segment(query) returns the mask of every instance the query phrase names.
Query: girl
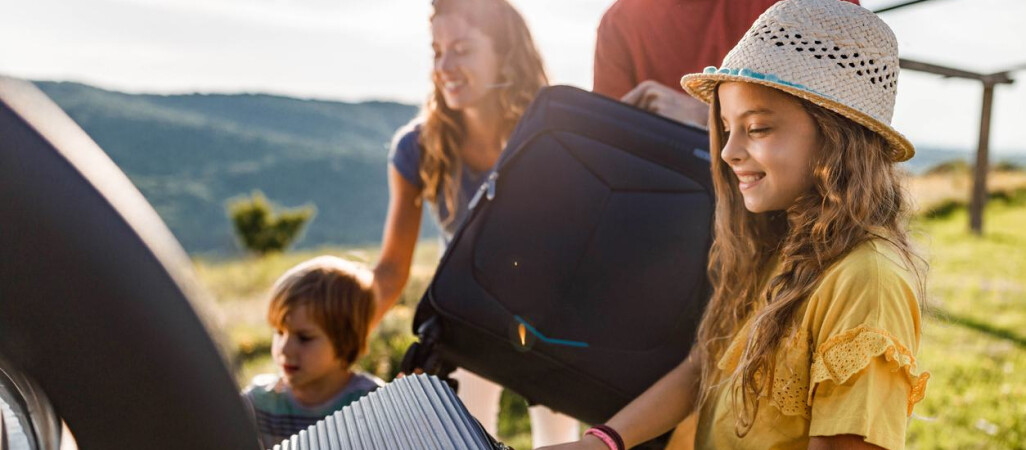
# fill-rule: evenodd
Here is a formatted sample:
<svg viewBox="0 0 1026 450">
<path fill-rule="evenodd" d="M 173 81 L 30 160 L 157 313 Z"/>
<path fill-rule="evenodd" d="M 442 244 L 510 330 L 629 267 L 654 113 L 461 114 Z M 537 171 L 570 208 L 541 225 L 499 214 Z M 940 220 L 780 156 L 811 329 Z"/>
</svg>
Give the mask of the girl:
<svg viewBox="0 0 1026 450">
<path fill-rule="evenodd" d="M 467 205 L 488 171 L 496 162 L 510 133 L 538 91 L 547 81 L 541 58 L 523 19 L 506 0 L 435 0 L 431 24 L 434 65 L 432 75 L 434 90 L 418 119 L 397 133 L 390 157 L 389 177 L 390 203 L 384 231 L 381 257 L 375 269 L 374 287 L 378 295 L 377 322 L 398 299 L 409 275 L 413 251 L 417 241 L 424 201 L 431 205 L 433 218 L 442 230 L 446 246 L 467 212 Z M 494 435 L 497 430 L 497 416 L 501 387 L 467 372 L 457 371 L 453 376 L 460 381 L 460 396 L 472 414 Z M 530 408 L 535 445 L 567 441 L 578 436 L 578 422 L 540 407 Z"/>
<path fill-rule="evenodd" d="M 920 337 L 920 312 L 925 270 L 912 248 L 906 230 L 908 207 L 894 162 L 907 160 L 915 153 L 912 144 L 889 125 L 895 98 L 898 61 L 895 36 L 879 18 L 861 7 L 835 0 L 783 0 L 763 14 L 724 60 L 722 68 L 685 76 L 681 82 L 688 93 L 711 105 L 709 121 L 717 206 L 709 272 L 715 291 L 703 317 L 694 349 L 686 360 L 603 425 L 590 429 L 580 441 L 559 448 L 628 448 L 666 432 L 694 410 L 699 413 L 696 448 L 903 448 L 908 415 L 923 396 L 928 375 L 917 371 L 915 359 Z"/>
</svg>

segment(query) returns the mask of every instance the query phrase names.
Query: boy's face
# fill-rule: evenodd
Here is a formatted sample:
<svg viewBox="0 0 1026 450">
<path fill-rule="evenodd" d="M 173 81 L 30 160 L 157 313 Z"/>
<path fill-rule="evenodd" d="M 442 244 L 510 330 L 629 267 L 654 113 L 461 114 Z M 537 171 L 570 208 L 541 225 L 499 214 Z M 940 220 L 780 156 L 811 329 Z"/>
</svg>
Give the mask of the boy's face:
<svg viewBox="0 0 1026 450">
<path fill-rule="evenodd" d="M 275 330 L 272 345 L 272 357 L 282 372 L 285 382 L 294 389 L 310 388 L 326 382 L 344 372 L 347 368 L 337 356 L 330 340 L 323 330 L 312 318 L 307 307 L 303 305 L 294 309 L 285 317 L 282 329 Z"/>
</svg>

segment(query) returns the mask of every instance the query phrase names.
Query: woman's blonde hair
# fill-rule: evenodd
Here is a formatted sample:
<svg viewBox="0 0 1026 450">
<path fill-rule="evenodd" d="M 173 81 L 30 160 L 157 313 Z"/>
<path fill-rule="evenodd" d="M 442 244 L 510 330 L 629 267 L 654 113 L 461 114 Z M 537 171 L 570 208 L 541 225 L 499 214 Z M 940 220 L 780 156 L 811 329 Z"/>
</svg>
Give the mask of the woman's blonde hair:
<svg viewBox="0 0 1026 450">
<path fill-rule="evenodd" d="M 368 269 L 355 263 L 332 256 L 320 256 L 299 264 L 288 271 L 278 279 L 272 288 L 267 320 L 276 329 L 284 328 L 287 316 L 298 308 L 305 306 L 312 320 L 325 332 L 338 358 L 348 367 L 366 352 L 371 320 L 375 310 L 375 299 L 371 283 L 372 275 Z"/>
<path fill-rule="evenodd" d="M 508 137 L 539 89 L 548 84 L 542 60 L 524 20 L 514 7 L 505 0 L 435 0 L 431 20 L 444 14 L 458 15 L 490 38 L 501 63 L 497 92 L 502 115 L 500 129 L 502 137 Z M 461 167 L 458 151 L 460 143 L 466 135 L 461 113 L 448 107 L 444 100 L 440 86 L 436 84 L 421 113 L 422 121 L 419 143 L 423 151 L 418 172 L 423 185 L 421 197 L 436 205 L 442 201 L 450 213 L 447 220 L 452 220 L 455 214 Z"/>
<path fill-rule="evenodd" d="M 752 428 L 759 405 L 759 399 L 770 387 L 778 345 L 795 322 L 799 308 L 818 285 L 825 271 L 860 244 L 873 239 L 884 239 L 892 243 L 912 269 L 921 295 L 924 290 L 925 264 L 912 247 L 907 230 L 910 211 L 899 168 L 889 160 L 887 141 L 880 135 L 834 112 L 795 97 L 815 122 L 821 146 L 814 160 L 812 189 L 798 198 L 788 210 L 757 214 L 747 211 L 730 167 L 720 158 L 726 139 L 720 116 L 718 95 L 710 108 L 710 139 L 714 188 L 717 200 L 714 223 L 714 236 L 708 268 L 714 292 L 699 327 L 697 349 L 702 362 L 700 405 L 707 401 L 715 390 L 730 382 L 737 436 L 744 436 Z M 720 373 L 717 364 L 732 339 L 749 317 L 753 328 L 734 374 Z M 765 271 L 779 260 L 779 270 L 773 275 Z"/>
</svg>

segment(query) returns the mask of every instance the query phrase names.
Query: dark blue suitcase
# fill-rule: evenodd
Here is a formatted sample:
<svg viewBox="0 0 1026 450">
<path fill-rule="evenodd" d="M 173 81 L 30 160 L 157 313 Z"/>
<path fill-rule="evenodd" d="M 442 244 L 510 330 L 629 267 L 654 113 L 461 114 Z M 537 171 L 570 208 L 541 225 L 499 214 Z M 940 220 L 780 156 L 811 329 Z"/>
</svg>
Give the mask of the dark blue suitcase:
<svg viewBox="0 0 1026 450">
<path fill-rule="evenodd" d="M 472 210 L 454 237 L 418 307 L 413 326 L 422 341 L 407 354 L 404 371 L 416 366 L 443 375 L 457 365 L 518 392 L 532 403 L 542 404 L 591 424 L 603 422 L 683 360 L 688 353 L 710 291 L 706 274 L 714 201 L 710 172 L 707 133 L 592 93 L 565 86 L 543 88 L 511 136 L 500 160 L 471 204 Z"/>
</svg>

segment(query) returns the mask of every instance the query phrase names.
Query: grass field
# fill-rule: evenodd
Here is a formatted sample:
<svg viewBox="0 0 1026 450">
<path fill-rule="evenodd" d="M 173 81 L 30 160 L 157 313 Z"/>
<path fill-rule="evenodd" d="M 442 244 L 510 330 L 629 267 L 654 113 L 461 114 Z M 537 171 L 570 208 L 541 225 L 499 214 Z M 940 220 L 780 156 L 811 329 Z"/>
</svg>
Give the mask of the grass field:
<svg viewBox="0 0 1026 450">
<path fill-rule="evenodd" d="M 991 201 L 985 219 L 985 233 L 981 238 L 969 235 L 964 207 L 931 219 L 921 219 L 914 223 L 918 242 L 927 253 L 931 266 L 928 284 L 928 310 L 919 357 L 920 367 L 932 373 L 926 399 L 917 406 L 908 434 L 909 449 L 1010 449 L 1026 447 L 1026 193 L 1019 191 L 1011 201 Z M 328 249 L 315 252 L 291 253 L 269 257 L 214 262 L 199 260 L 194 265 L 214 299 L 215 321 L 229 337 L 236 354 L 238 383 L 245 386 L 254 374 L 275 370 L 269 359 L 270 330 L 264 321 L 267 289 L 277 276 L 293 265 L 317 254 L 333 254 L 367 262 L 374 261 L 376 249 Z M 394 376 L 403 351 L 413 340 L 410 330 L 413 309 L 431 276 L 438 254 L 438 246 L 428 242 L 417 249 L 413 274 L 399 305 L 389 315 L 373 338 L 370 354 L 359 363 L 362 368 L 387 380 Z M 529 424 L 523 400 L 514 395 L 503 395 L 499 438 L 519 449 L 530 448 Z M 922 207 L 956 197 L 938 192 L 960 193 L 968 185 L 965 179 L 937 176 L 917 179 L 911 187 Z M 1026 183 L 1026 177 L 1011 174 L 990 185 L 1010 192 Z"/>
<path fill-rule="evenodd" d="M 949 217 L 921 223 L 930 250 L 931 270 L 929 277 L 929 318 L 924 327 L 920 353 L 920 365 L 932 372 L 926 399 L 916 408 L 916 417 L 910 427 L 909 442 L 911 448 L 1010 449 L 1026 447 L 1026 226 L 1026 196 L 1020 196 L 1015 204 L 993 202 L 989 207 L 985 219 L 985 234 L 981 237 L 972 237 L 966 233 L 968 219 L 964 210 L 957 211 Z"/>
</svg>

